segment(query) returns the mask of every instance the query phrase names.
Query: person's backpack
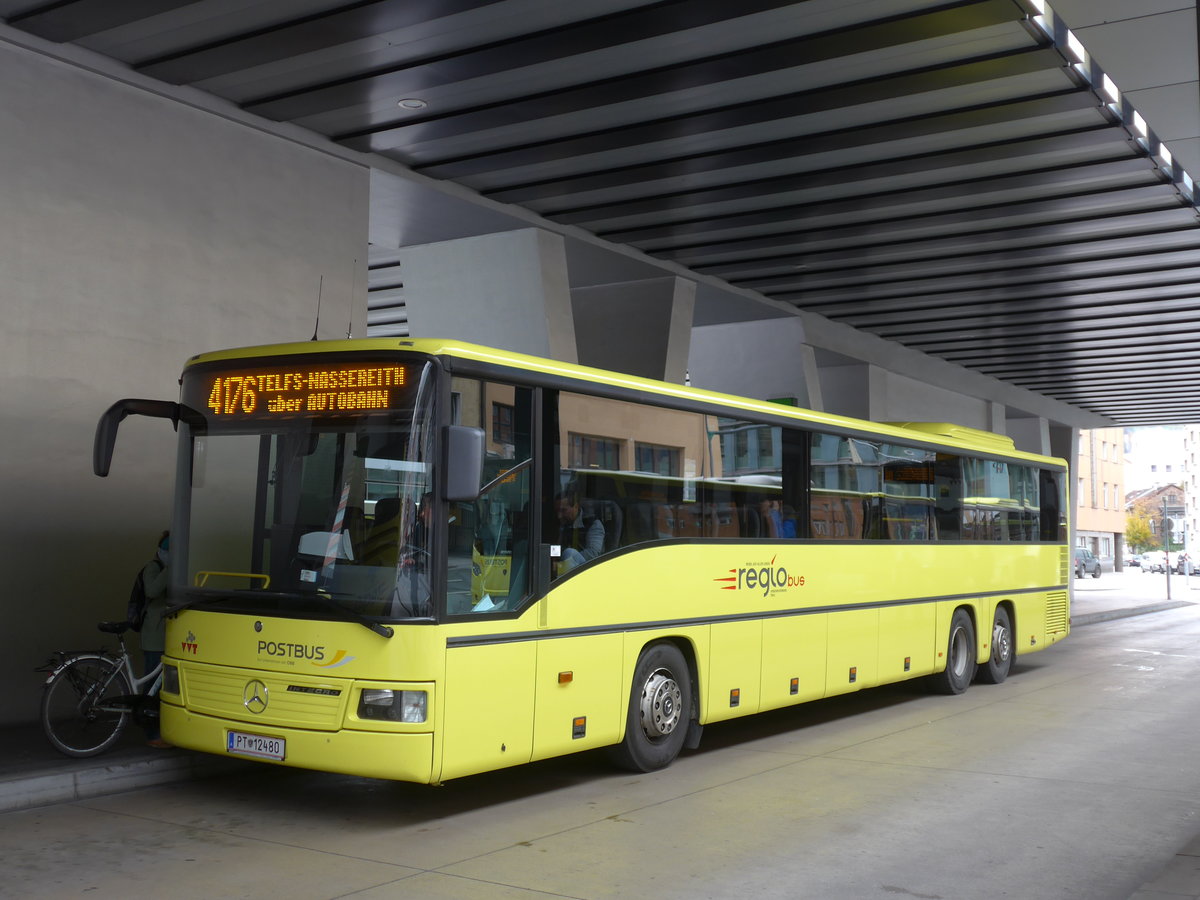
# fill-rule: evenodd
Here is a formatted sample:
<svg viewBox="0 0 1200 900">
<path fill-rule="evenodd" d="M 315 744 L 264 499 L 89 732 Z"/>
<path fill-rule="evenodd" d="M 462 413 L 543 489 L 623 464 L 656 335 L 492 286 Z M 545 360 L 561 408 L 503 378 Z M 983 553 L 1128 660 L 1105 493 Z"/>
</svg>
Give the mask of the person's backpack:
<svg viewBox="0 0 1200 900">
<path fill-rule="evenodd" d="M 126 618 L 134 632 L 140 632 L 144 622 L 149 602 L 146 592 L 144 580 L 144 574 L 145 566 L 138 571 L 131 589 L 127 609 Z"/>
</svg>

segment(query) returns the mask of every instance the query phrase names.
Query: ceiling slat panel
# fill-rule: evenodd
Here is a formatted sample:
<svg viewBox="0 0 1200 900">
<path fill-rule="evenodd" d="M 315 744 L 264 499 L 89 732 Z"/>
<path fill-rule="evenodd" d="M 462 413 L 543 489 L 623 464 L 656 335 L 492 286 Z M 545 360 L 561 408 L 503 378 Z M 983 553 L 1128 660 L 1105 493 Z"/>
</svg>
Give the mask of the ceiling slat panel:
<svg viewBox="0 0 1200 900">
<path fill-rule="evenodd" d="M 430 202 L 393 174 L 373 178 L 372 226 L 391 242 L 370 248 L 368 316 L 372 334 L 407 335 L 408 315 L 397 249 L 408 239 L 440 240 L 539 221 L 570 236 L 581 230 L 642 253 L 619 258 L 658 273 L 654 261 L 693 270 L 726 313 L 705 312 L 705 321 L 761 316 L 763 307 L 746 296 L 788 304 L 1128 424 L 1200 420 L 1200 225 L 1190 185 L 1128 108 L 1100 89 L 1102 72 L 1054 44 L 1025 0 L 717 0 L 271 0 L 242 5 L 225 0 L 0 0 L 7 26 L 112 56 L 150 78 L 210 92 L 246 112 L 325 135 L 345 146 L 462 186 Z M 527 210 L 511 222 L 503 209 Z"/>
</svg>

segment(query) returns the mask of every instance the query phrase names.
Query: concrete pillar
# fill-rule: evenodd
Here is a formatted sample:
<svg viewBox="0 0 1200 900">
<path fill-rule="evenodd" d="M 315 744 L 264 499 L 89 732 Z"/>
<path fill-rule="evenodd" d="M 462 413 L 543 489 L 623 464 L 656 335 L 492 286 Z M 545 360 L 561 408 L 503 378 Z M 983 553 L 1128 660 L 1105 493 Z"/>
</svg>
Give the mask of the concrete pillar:
<svg viewBox="0 0 1200 900">
<path fill-rule="evenodd" d="M 857 364 L 827 366 L 820 368 L 820 381 L 827 412 L 862 419 L 870 419 L 872 411 L 872 382 L 871 365 Z M 877 401 L 874 405 L 876 410 L 881 412 L 880 405 Z"/>
<path fill-rule="evenodd" d="M 820 410 L 825 406 L 813 347 L 806 344 L 803 323 L 799 318 L 785 317 L 758 321 L 697 327 L 692 330 L 691 349 L 688 365 L 693 386 L 743 396 L 765 399 L 791 398 L 801 407 Z"/>
<path fill-rule="evenodd" d="M 1069 543 L 1073 548 L 1076 544 L 1078 505 L 1078 477 L 1077 468 L 1079 457 L 1079 438 L 1080 430 L 1069 426 L 1062 425 L 1049 427 L 1050 447 L 1051 455 L 1065 459 L 1068 463 L 1068 468 L 1066 488 L 1068 495 L 1070 529 L 1069 534 Z M 1069 580 L 1073 593 L 1075 580 L 1072 576 Z"/>
<path fill-rule="evenodd" d="M 411 336 L 415 338 L 433 337 L 458 339 L 532 355 L 570 362 L 579 362 L 563 237 L 538 229 L 523 229 L 399 249 L 399 255 Z"/>
<path fill-rule="evenodd" d="M 1050 431 L 1049 421 L 1044 417 L 1024 417 L 1020 418 L 1008 418 L 1006 426 L 1008 435 L 1012 437 L 1017 448 L 1022 451 L 1046 455 L 1051 455 Z"/>
<path fill-rule="evenodd" d="M 985 430 L 1002 435 L 1007 435 L 1007 411 L 1004 404 L 994 401 L 987 401 L 986 415 L 988 423 Z"/>
<path fill-rule="evenodd" d="M 574 289 L 571 295 L 579 360 L 582 364 L 682 384 L 687 373 L 696 286 L 693 281 L 669 276 L 641 281 L 588 286 Z"/>
</svg>

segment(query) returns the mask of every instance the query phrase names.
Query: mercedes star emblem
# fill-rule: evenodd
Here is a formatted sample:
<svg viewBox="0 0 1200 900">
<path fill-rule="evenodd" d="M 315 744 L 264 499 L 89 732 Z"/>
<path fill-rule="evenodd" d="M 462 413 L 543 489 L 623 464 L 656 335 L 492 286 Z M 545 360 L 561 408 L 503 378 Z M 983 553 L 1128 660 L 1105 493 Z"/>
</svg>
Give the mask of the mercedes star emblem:
<svg viewBox="0 0 1200 900">
<path fill-rule="evenodd" d="M 259 714 L 267 709 L 269 694 L 266 686 L 261 680 L 251 680 L 246 685 L 243 692 L 243 706 L 252 713 Z"/>
</svg>

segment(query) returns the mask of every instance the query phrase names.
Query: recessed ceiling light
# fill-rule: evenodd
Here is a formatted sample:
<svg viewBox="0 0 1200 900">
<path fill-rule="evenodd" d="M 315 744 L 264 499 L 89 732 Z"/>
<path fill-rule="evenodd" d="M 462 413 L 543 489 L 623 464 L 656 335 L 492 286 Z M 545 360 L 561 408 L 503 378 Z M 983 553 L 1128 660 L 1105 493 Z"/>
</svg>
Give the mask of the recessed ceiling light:
<svg viewBox="0 0 1200 900">
<path fill-rule="evenodd" d="M 404 109 L 413 110 L 418 110 L 425 109 L 428 105 L 427 101 L 417 98 L 404 98 L 398 101 L 398 106 Z"/>
</svg>

